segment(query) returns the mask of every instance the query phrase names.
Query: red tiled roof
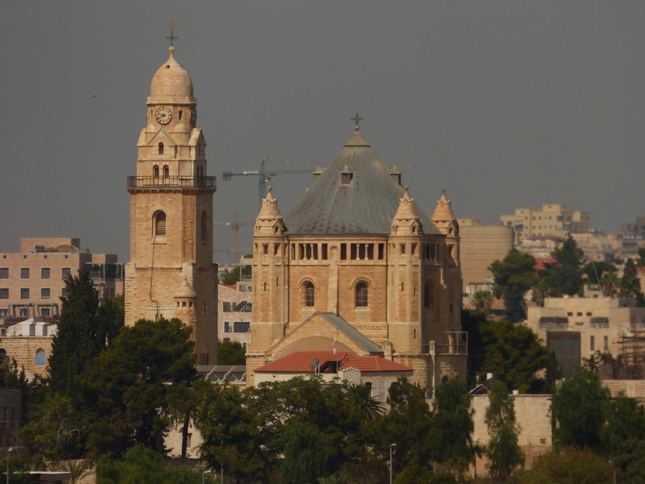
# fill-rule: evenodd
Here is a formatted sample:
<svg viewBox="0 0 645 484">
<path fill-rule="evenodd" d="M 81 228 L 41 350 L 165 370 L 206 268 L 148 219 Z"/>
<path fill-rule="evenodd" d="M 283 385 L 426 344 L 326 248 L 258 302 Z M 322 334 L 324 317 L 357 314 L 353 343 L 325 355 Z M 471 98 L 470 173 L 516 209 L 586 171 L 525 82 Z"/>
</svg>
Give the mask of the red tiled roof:
<svg viewBox="0 0 645 484">
<path fill-rule="evenodd" d="M 554 263 L 556 259 L 550 258 L 536 258 L 536 263 L 534 267 L 534 269 L 539 270 L 541 270 L 545 269 L 545 263 L 550 264 Z"/>
<path fill-rule="evenodd" d="M 338 352 L 335 356 L 332 351 L 307 351 L 303 352 L 295 352 L 259 367 L 254 371 L 259 372 L 278 373 L 282 372 L 295 373 L 313 373 L 314 369 L 309 365 L 314 359 L 318 359 L 321 367 L 327 362 L 339 361 L 340 365 L 339 370 L 344 370 L 352 368 L 365 372 L 412 371 L 412 368 L 391 361 L 379 356 L 361 356 L 348 352 Z"/>
</svg>

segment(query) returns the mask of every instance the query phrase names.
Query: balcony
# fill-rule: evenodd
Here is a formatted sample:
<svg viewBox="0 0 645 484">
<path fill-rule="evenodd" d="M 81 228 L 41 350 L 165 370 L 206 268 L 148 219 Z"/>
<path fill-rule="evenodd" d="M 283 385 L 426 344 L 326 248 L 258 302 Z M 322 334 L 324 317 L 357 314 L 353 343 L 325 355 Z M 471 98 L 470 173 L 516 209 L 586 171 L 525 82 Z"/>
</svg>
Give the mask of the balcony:
<svg viewBox="0 0 645 484">
<path fill-rule="evenodd" d="M 199 189 L 212 190 L 216 189 L 216 176 L 203 176 L 199 177 L 191 176 L 168 176 L 164 177 L 144 176 L 129 176 L 127 182 L 128 189 L 149 188 L 160 189 L 194 188 Z"/>
</svg>

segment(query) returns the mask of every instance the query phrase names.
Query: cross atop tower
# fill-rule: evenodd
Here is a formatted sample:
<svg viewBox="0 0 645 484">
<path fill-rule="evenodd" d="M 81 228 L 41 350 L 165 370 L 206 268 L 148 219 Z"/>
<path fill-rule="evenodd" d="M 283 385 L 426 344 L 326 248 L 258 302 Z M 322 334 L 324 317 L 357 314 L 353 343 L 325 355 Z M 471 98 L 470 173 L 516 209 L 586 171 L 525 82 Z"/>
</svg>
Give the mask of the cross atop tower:
<svg viewBox="0 0 645 484">
<path fill-rule="evenodd" d="M 355 116 L 349 119 L 352 120 L 355 122 L 355 131 L 359 131 L 360 127 L 359 124 L 363 119 L 364 118 L 360 117 L 358 112 L 356 112 Z"/>
<path fill-rule="evenodd" d="M 178 39 L 178 37 L 174 35 L 174 30 L 176 26 L 176 24 L 174 21 L 170 22 L 170 31 L 171 29 L 170 35 L 165 38 L 170 40 L 170 46 L 172 47 L 174 44 L 174 40 L 177 39 Z"/>
</svg>

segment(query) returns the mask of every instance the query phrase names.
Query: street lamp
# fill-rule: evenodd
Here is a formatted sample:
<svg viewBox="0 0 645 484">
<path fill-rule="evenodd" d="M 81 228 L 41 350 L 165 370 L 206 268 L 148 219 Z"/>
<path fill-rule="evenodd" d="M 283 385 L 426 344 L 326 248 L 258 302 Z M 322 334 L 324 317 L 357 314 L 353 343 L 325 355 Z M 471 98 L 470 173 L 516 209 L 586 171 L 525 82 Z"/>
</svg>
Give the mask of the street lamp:
<svg viewBox="0 0 645 484">
<path fill-rule="evenodd" d="M 392 484 L 393 482 L 393 451 L 396 446 L 396 443 L 392 443 L 389 447 L 390 455 L 390 470 L 389 483 Z"/>
</svg>

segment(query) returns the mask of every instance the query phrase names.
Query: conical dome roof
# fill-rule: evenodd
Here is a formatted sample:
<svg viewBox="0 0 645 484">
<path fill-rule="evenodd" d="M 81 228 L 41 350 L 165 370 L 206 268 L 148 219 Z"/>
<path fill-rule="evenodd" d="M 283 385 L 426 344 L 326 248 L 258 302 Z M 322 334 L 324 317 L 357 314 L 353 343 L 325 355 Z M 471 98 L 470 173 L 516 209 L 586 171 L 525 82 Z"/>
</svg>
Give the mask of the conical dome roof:
<svg viewBox="0 0 645 484">
<path fill-rule="evenodd" d="M 169 58 L 157 71 L 153 77 L 150 88 L 150 98 L 161 98 L 159 100 L 170 98 L 176 99 L 189 98 L 193 98 L 193 86 L 192 81 L 188 73 L 174 58 L 174 46 L 170 46 L 169 51 Z"/>
<path fill-rule="evenodd" d="M 272 192 L 272 187 L 268 187 L 268 192 L 266 196 L 262 201 L 262 206 L 257 218 L 259 220 L 266 220 L 283 219 L 279 209 L 277 205 L 277 200 L 274 196 Z"/>
<path fill-rule="evenodd" d="M 399 208 L 400 200 L 404 195 L 405 189 L 394 180 L 388 170 L 371 148 L 368 142 L 357 129 L 330 165 L 323 171 L 285 219 L 286 224 L 291 234 L 390 234 L 392 219 Z M 419 210 L 419 215 L 426 234 L 440 233 L 426 214 Z"/>
<path fill-rule="evenodd" d="M 442 190 L 442 194 L 439 200 L 437 200 L 437 204 L 432 218 L 433 221 L 451 221 L 456 219 L 451 207 L 451 202 L 446 196 L 446 190 L 444 187 Z"/>
</svg>

